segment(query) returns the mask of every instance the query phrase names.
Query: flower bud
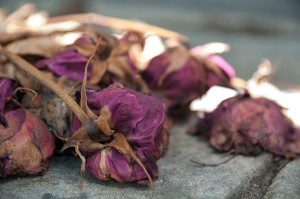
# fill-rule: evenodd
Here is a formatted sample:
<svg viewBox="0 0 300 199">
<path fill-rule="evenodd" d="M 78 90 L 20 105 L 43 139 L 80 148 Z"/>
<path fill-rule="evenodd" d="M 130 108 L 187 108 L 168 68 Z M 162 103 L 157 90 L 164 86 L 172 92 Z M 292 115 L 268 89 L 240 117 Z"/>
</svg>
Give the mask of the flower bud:
<svg viewBox="0 0 300 199">
<path fill-rule="evenodd" d="M 8 122 L 8 127 L 6 128 L 0 126 L 0 176 L 3 177 L 16 174 L 37 174 L 45 172 L 48 168 L 50 161 L 50 157 L 52 156 L 55 146 L 55 139 L 51 133 L 48 130 L 45 124 L 37 117 L 33 114 L 24 109 L 17 109 L 6 113 L 5 116 Z"/>
<path fill-rule="evenodd" d="M 291 140 L 295 129 L 290 121 L 285 116 L 282 111 L 282 108 L 272 101 L 265 98 L 252 98 L 248 95 L 241 96 L 237 96 L 226 100 L 221 103 L 216 110 L 206 116 L 206 117 L 210 122 L 210 127 L 208 131 L 209 141 L 213 147 L 221 151 L 228 151 L 233 149 L 237 152 L 246 154 L 259 152 L 262 150 L 281 156 L 287 155 L 287 145 Z"/>
<path fill-rule="evenodd" d="M 121 133 L 126 139 L 135 156 L 137 157 L 144 166 L 152 178 L 157 178 L 158 174 L 157 167 L 155 161 L 162 157 L 167 147 L 169 134 L 167 124 L 167 120 L 165 116 L 165 103 L 160 99 L 122 87 L 120 84 L 113 84 L 113 85 L 99 92 L 91 91 L 87 93 L 88 104 L 91 110 L 100 110 L 106 106 L 111 114 L 110 127 L 114 132 Z M 128 155 L 121 152 L 110 147 L 100 151 L 96 151 L 88 160 L 87 167 L 88 171 L 100 179 L 112 178 L 119 181 L 136 181 L 147 180 L 147 177 L 141 166 L 137 161 L 133 161 Z"/>
<path fill-rule="evenodd" d="M 172 69 L 172 71 L 168 72 L 175 54 L 171 51 L 166 51 L 152 59 L 147 67 L 141 74 L 143 78 L 147 83 L 149 87 L 155 91 L 161 92 L 161 95 L 166 98 L 169 107 L 180 105 L 186 105 L 194 99 L 204 94 L 205 92 L 205 71 L 201 64 L 187 55 L 186 54 L 187 52 L 178 55 L 183 57 L 182 58 L 181 64 L 176 69 Z"/>
</svg>

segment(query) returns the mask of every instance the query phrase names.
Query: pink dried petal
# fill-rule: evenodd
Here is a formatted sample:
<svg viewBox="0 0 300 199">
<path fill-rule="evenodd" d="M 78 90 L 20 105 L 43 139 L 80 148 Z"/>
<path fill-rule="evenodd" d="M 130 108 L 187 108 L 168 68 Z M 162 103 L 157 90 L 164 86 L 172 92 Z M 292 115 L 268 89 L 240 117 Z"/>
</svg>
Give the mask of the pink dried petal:
<svg viewBox="0 0 300 199">
<path fill-rule="evenodd" d="M 87 162 L 87 170 L 97 178 L 101 180 L 107 180 L 111 178 L 117 180 L 115 181 L 124 182 L 140 181 L 147 180 L 147 177 L 143 169 L 135 161 L 130 161 L 128 157 L 114 149 L 107 149 L 97 153 L 89 158 Z M 149 158 L 149 159 L 143 161 L 143 164 L 150 173 L 150 174 L 153 179 L 157 179 L 158 175 L 158 169 L 154 159 Z"/>
<path fill-rule="evenodd" d="M 218 55 L 210 55 L 206 57 L 205 56 L 204 60 L 211 62 L 221 69 L 224 73 L 229 79 L 235 77 L 236 73 L 235 75 L 235 71 L 234 69 L 225 59 Z"/>
</svg>

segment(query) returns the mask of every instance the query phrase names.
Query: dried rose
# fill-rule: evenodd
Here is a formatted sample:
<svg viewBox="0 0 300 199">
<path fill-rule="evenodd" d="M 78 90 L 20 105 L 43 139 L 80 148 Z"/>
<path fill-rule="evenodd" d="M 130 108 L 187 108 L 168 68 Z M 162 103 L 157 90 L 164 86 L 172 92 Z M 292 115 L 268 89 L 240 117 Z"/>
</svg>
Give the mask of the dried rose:
<svg viewBox="0 0 300 199">
<path fill-rule="evenodd" d="M 205 71 L 201 64 L 197 60 L 193 59 L 183 50 L 183 53 L 179 53 L 175 52 L 175 51 L 168 51 L 161 54 L 157 56 L 152 59 L 147 67 L 141 74 L 143 78 L 151 89 L 161 91 L 163 96 L 167 98 L 169 106 L 174 106 L 179 104 L 184 105 L 205 93 Z M 179 57 L 180 61 L 176 62 L 175 57 Z M 175 69 L 169 72 L 169 68 L 173 68 L 173 66 Z M 174 67 L 176 63 L 178 65 Z"/>
<path fill-rule="evenodd" d="M 47 171 L 50 161 L 49 159 L 52 155 L 55 147 L 55 140 L 51 133 L 48 130 L 45 124 L 37 117 L 33 114 L 24 109 L 18 109 L 16 110 L 10 111 L 5 114 L 8 122 L 8 127 L 4 128 L 0 126 L 0 176 L 5 177 L 9 175 L 20 174 L 37 174 Z"/>
<path fill-rule="evenodd" d="M 234 76 L 234 70 L 224 59 L 216 55 L 210 55 L 201 60 L 186 49 L 182 47 L 176 47 L 165 52 L 153 58 L 149 63 L 146 69 L 140 73 L 151 89 L 161 91 L 162 96 L 166 97 L 169 107 L 178 107 L 188 105 L 193 100 L 203 95 L 211 86 L 216 85 L 229 86 L 230 77 Z"/>
<path fill-rule="evenodd" d="M 273 153 L 273 154 L 283 156 L 288 155 L 293 152 L 287 150 L 287 143 L 292 141 L 291 137 L 295 135 L 295 130 L 291 122 L 284 115 L 281 108 L 274 102 L 265 98 L 252 98 L 246 94 L 230 98 L 222 102 L 218 107 L 218 108 L 204 118 L 208 124 L 210 124 L 208 132 L 209 140 L 210 144 L 215 148 L 221 151 L 225 151 L 234 150 L 239 153 L 243 153 L 247 154 L 260 152 L 262 150 Z"/>
<path fill-rule="evenodd" d="M 65 76 L 70 79 L 75 80 L 83 80 L 84 73 L 86 62 L 87 64 L 87 58 L 79 53 L 76 49 L 72 48 L 70 48 L 65 51 L 49 59 L 45 59 L 41 60 L 36 63 L 36 67 L 41 68 L 45 67 L 57 75 L 61 76 Z M 91 69 L 89 69 L 88 72 L 88 78 L 90 75 Z"/>
<path fill-rule="evenodd" d="M 13 94 L 13 88 L 12 81 L 8 79 L 2 79 L 0 78 L 0 112 L 0 127 L 1 125 L 5 127 L 7 127 L 8 126 L 7 121 L 4 116 L 4 112 L 6 103 L 8 98 L 10 98 Z"/>
<path fill-rule="evenodd" d="M 87 170 L 101 180 L 105 180 L 111 178 L 123 182 L 147 180 L 149 177 L 144 170 L 145 168 L 152 179 L 156 179 L 158 175 L 158 171 L 155 161 L 159 159 L 164 153 L 168 144 L 168 131 L 166 128 L 165 107 L 164 102 L 160 99 L 131 90 L 123 87 L 119 84 L 113 84 L 113 85 L 99 92 L 91 91 L 87 93 L 88 104 L 91 110 L 102 110 L 107 108 L 110 116 L 109 128 L 114 131 L 111 140 L 107 141 L 112 147 L 104 148 L 103 150 L 91 152 L 93 155 L 88 158 L 87 166 Z M 132 150 L 133 157 L 125 153 L 121 148 L 115 147 L 114 142 L 116 141 L 128 150 Z M 143 169 L 141 165 L 145 167 Z"/>
</svg>

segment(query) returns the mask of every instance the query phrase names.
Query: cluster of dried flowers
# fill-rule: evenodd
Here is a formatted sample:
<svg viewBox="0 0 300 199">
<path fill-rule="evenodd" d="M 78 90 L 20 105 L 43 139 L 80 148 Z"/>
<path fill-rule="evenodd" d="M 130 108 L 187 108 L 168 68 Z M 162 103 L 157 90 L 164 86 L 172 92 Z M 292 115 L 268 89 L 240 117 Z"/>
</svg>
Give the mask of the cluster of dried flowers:
<svg viewBox="0 0 300 199">
<path fill-rule="evenodd" d="M 205 94 L 211 87 L 220 86 L 233 88 L 236 81 L 234 69 L 219 54 L 228 50 L 228 45 L 221 43 L 209 43 L 189 49 L 185 37 L 177 33 L 147 24 L 104 16 L 91 13 L 61 16 L 49 18 L 44 12 L 37 11 L 33 4 L 27 4 L 7 16 L 0 10 L 0 37 L 0 176 L 4 177 L 15 174 L 36 174 L 46 171 L 49 165 L 49 160 L 55 149 L 55 142 L 61 140 L 64 144 L 61 151 L 73 148 L 82 161 L 81 172 L 86 170 L 100 180 L 113 179 L 122 182 L 147 182 L 151 184 L 153 180 L 157 179 L 159 174 L 156 161 L 162 157 L 167 148 L 171 125 L 170 118 L 174 112 L 188 110 L 191 102 Z M 207 130 L 211 145 L 220 150 L 226 151 L 234 149 L 239 152 L 254 152 L 258 148 L 283 156 L 295 156 L 298 152 L 298 131 L 284 115 L 281 107 L 267 98 L 253 99 L 248 92 L 225 101 L 215 110 L 200 121 L 201 131 Z M 100 30 L 98 26 L 105 26 L 113 31 L 108 33 Z"/>
</svg>

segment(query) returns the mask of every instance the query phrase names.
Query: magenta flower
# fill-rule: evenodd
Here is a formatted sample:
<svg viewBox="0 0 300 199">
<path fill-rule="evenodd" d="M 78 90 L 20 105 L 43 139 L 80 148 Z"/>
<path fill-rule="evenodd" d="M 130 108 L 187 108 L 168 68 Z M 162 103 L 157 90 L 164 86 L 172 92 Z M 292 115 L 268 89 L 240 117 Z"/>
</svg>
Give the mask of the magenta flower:
<svg viewBox="0 0 300 199">
<path fill-rule="evenodd" d="M 259 152 L 262 150 L 281 156 L 287 156 L 294 152 L 287 149 L 288 143 L 295 141 L 296 137 L 299 137 L 299 132 L 296 136 L 296 131 L 292 124 L 284 115 L 281 108 L 276 103 L 265 98 L 252 98 L 248 95 L 243 96 L 239 96 L 228 99 L 222 102 L 215 111 L 208 115 L 204 119 L 210 126 L 208 131 L 209 141 L 213 147 L 221 151 L 225 151 L 234 150 L 239 153 L 244 153 L 246 154 Z"/>
<path fill-rule="evenodd" d="M 163 78 L 162 78 L 168 69 L 170 65 L 172 60 L 172 56 L 171 52 L 166 52 L 153 58 L 150 62 L 146 70 L 141 73 L 143 78 L 147 83 L 149 87 L 155 91 L 158 90 L 166 99 L 169 105 L 170 106 L 174 106 L 179 104 L 184 105 L 190 102 L 194 99 L 204 94 L 205 92 L 205 73 L 204 69 L 200 63 L 193 59 L 189 58 L 185 60 L 181 66 L 177 69 L 168 74 Z"/>
<path fill-rule="evenodd" d="M 8 111 L 5 115 L 8 122 L 8 127 L 6 128 L 0 126 L 0 177 L 5 177 L 10 175 L 19 174 L 37 174 L 47 171 L 50 162 L 49 158 L 52 156 L 55 146 L 55 139 L 51 133 L 48 130 L 47 126 L 37 117 L 35 115 L 24 109 L 16 109 L 18 110 Z"/>
<path fill-rule="evenodd" d="M 235 74 L 234 70 L 222 57 L 215 55 L 211 55 L 202 60 L 192 56 L 187 50 L 182 48 L 177 50 L 169 50 L 153 58 L 150 62 L 145 70 L 140 73 L 151 89 L 157 92 L 167 100 L 168 107 L 178 107 L 188 105 L 193 100 L 203 95 L 211 86 L 216 85 L 229 86 L 229 81 Z"/>
<path fill-rule="evenodd" d="M 156 179 L 158 175 L 157 167 L 155 162 L 162 156 L 168 145 L 168 131 L 166 128 L 165 107 L 164 102 L 160 99 L 141 93 L 125 88 L 119 84 L 113 84 L 113 85 L 101 91 L 89 91 L 87 94 L 88 104 L 91 110 L 100 110 L 106 106 L 111 114 L 110 127 L 114 132 L 121 134 L 127 141 L 134 154 L 139 160 L 148 172 L 152 179 Z M 89 151 L 91 155 L 87 161 L 87 170 L 101 180 L 105 180 L 111 178 L 121 182 L 138 181 L 143 181 L 148 179 L 147 175 L 139 163 L 117 149 L 112 147 L 108 147 L 102 150 L 93 152 Z M 77 122 L 77 127 L 79 126 Z"/>
</svg>

